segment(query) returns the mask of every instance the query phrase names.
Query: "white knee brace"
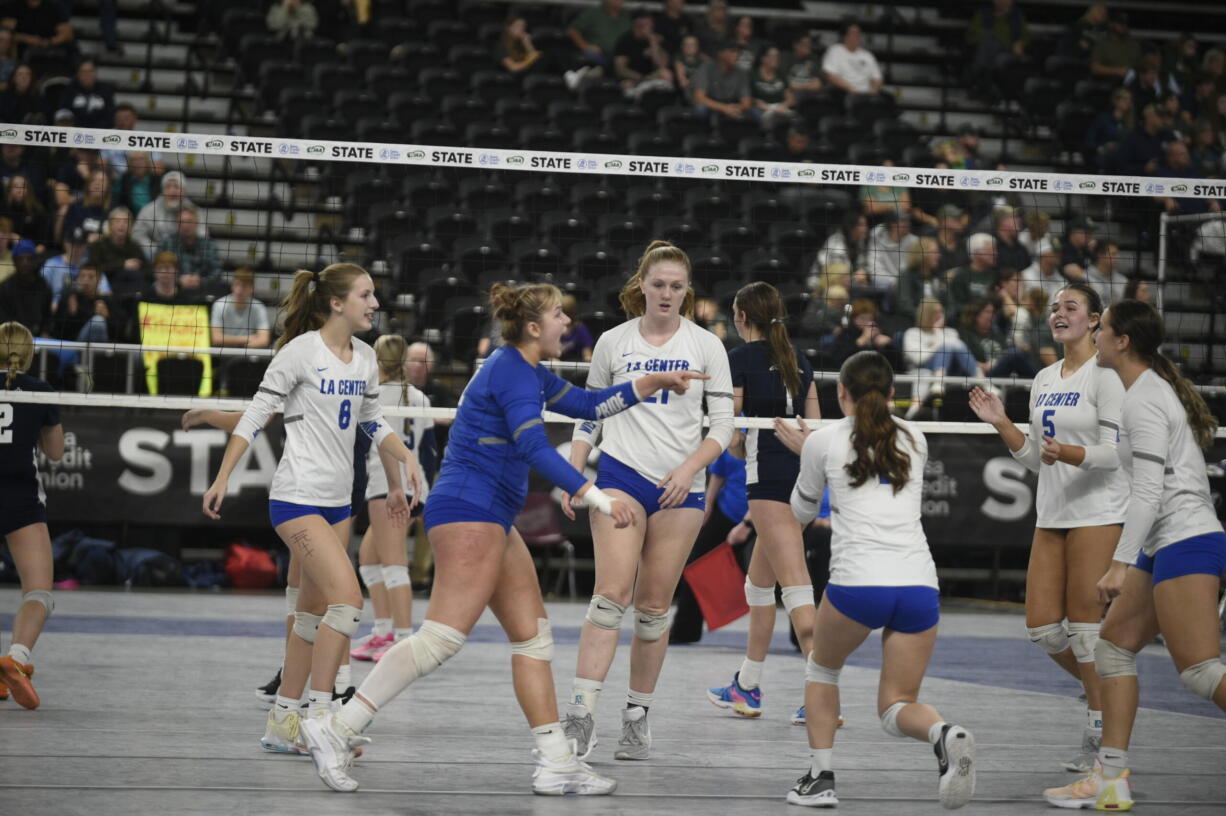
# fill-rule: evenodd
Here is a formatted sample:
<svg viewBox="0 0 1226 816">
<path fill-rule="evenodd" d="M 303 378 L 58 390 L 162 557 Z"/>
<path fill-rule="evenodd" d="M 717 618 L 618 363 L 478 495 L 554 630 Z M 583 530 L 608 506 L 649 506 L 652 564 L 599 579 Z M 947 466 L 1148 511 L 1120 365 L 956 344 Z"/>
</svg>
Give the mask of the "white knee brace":
<svg viewBox="0 0 1226 816">
<path fill-rule="evenodd" d="M 394 565 L 388 566 L 384 565 L 381 570 L 384 583 L 387 590 L 391 590 L 400 587 L 410 585 L 410 580 L 408 567 L 403 565 Z"/>
<path fill-rule="evenodd" d="M 415 680 L 432 672 L 457 653 L 465 642 L 467 636 L 452 627 L 430 620 L 425 620 L 416 633 L 409 637 L 407 642 L 411 644 L 413 659 L 417 674 Z"/>
<path fill-rule="evenodd" d="M 1186 688 L 1201 697 L 1208 700 L 1213 701 L 1216 690 L 1226 676 L 1226 666 L 1218 658 L 1212 658 L 1185 669 L 1179 676 Z"/>
<path fill-rule="evenodd" d="M 298 587 L 287 586 L 285 590 L 286 614 L 289 617 L 293 617 L 297 610 L 297 604 L 300 591 Z"/>
<path fill-rule="evenodd" d="M 641 640 L 647 642 L 656 642 L 668 631 L 669 626 L 668 613 L 657 615 L 651 614 L 637 609 L 635 615 L 634 634 Z"/>
<path fill-rule="evenodd" d="M 784 606 L 789 615 L 796 609 L 802 606 L 815 606 L 813 585 L 804 585 L 784 586 L 781 591 Z"/>
<path fill-rule="evenodd" d="M 767 606 L 774 607 L 776 602 L 775 589 L 774 583 L 768 587 L 760 587 L 753 584 L 748 577 L 745 578 L 744 590 L 747 604 L 750 606 Z"/>
<path fill-rule="evenodd" d="M 1096 670 L 1101 678 L 1110 678 L 1128 676 L 1136 676 L 1137 672 L 1136 663 L 1136 653 L 1122 648 L 1108 640 L 1100 637 L 1097 641 L 1094 649 Z"/>
<path fill-rule="evenodd" d="M 294 614 L 295 621 L 293 626 L 293 630 L 300 638 L 309 643 L 314 644 L 317 630 L 324 617 L 301 611 L 295 611 Z"/>
<path fill-rule="evenodd" d="M 805 672 L 805 676 L 806 682 L 820 683 L 838 686 L 841 669 L 830 669 L 816 663 L 813 658 L 811 653 L 806 661 Z"/>
<path fill-rule="evenodd" d="M 21 597 L 22 606 L 26 603 L 33 602 L 43 605 L 46 611 L 46 617 L 50 617 L 54 610 L 54 601 L 50 591 L 38 589 L 25 592 Z"/>
<path fill-rule="evenodd" d="M 897 737 L 906 737 L 906 734 L 899 728 L 897 720 L 900 712 L 908 703 L 899 701 L 892 704 L 881 716 L 881 721 L 883 729 L 887 734 Z"/>
<path fill-rule="evenodd" d="M 360 565 L 358 569 L 364 585 L 369 589 L 375 584 L 384 582 L 384 575 L 383 568 L 378 564 L 371 565 Z"/>
<path fill-rule="evenodd" d="M 1101 623 L 1084 623 L 1068 622 L 1068 636 L 1069 644 L 1078 663 L 1090 663 L 1095 662 L 1095 645 L 1098 641 Z"/>
<path fill-rule="evenodd" d="M 1036 627 L 1028 627 L 1027 631 L 1031 641 L 1037 645 L 1049 654 L 1060 654 L 1070 646 L 1068 632 L 1062 622 L 1058 622 Z"/>
<path fill-rule="evenodd" d="M 330 604 L 321 622 L 335 631 L 347 637 L 351 638 L 357 633 L 361 618 L 361 608 L 346 604 Z"/>
<path fill-rule="evenodd" d="M 554 644 L 549 619 L 539 618 L 537 634 L 529 640 L 520 642 L 512 642 L 512 655 L 520 655 L 547 663 L 552 661 L 554 649 Z"/>
<path fill-rule="evenodd" d="M 627 607 L 616 603 L 598 594 L 593 596 L 590 602 L 586 617 L 594 626 L 608 630 L 619 630 Z"/>
</svg>

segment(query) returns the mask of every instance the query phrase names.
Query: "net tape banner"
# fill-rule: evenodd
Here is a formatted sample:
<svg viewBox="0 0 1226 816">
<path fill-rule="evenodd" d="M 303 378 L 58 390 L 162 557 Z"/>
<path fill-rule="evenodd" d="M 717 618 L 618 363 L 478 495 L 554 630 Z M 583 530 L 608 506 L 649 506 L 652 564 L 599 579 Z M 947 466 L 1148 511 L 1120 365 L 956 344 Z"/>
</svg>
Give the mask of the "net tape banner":
<svg viewBox="0 0 1226 816">
<path fill-rule="evenodd" d="M 1226 198 L 1226 181 L 1138 176 L 1111 176 L 1041 172 L 939 169 L 840 164 L 813 164 L 686 157 L 667 157 L 313 140 L 288 138 L 114 130 L 32 125 L 0 125 L 0 144 L 17 144 L 32 147 L 68 147 L 242 157 L 303 159 L 416 166 L 652 177 L 675 177 L 733 181 L 758 181 L 823 185 L 886 185 L 911 188 L 1004 191 L 1132 197 L 1176 196 L 1186 198 Z"/>
</svg>

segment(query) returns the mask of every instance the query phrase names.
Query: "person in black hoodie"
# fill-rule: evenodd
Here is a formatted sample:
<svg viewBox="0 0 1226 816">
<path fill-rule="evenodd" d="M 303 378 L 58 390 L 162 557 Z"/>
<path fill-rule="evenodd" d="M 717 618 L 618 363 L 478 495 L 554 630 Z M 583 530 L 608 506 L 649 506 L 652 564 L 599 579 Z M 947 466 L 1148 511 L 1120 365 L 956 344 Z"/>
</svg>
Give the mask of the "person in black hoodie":
<svg viewBox="0 0 1226 816">
<path fill-rule="evenodd" d="M 0 122 L 35 124 L 46 124 L 48 115 L 44 99 L 38 91 L 33 70 L 28 64 L 22 63 L 15 68 L 9 82 L 9 86 L 0 97 Z"/>
<path fill-rule="evenodd" d="M 23 324 L 37 337 L 49 337 L 52 329 L 52 290 L 40 273 L 40 266 L 37 248 L 32 241 L 25 239 L 17 243 L 12 252 L 15 273 L 0 283 L 0 322 L 15 321 Z"/>
<path fill-rule="evenodd" d="M 97 67 L 92 59 L 84 59 L 78 65 L 74 80 L 65 87 L 60 99 L 59 108 L 72 111 L 75 126 L 93 128 L 110 128 L 114 121 L 114 90 L 109 84 L 97 81 Z"/>
</svg>

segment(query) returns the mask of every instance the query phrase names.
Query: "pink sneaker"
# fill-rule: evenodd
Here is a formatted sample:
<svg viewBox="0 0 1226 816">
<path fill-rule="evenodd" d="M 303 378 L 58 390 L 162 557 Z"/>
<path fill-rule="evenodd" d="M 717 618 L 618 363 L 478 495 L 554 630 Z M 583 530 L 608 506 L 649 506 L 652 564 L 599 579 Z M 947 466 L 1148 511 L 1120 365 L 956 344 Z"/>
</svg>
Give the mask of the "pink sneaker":
<svg viewBox="0 0 1226 816">
<path fill-rule="evenodd" d="M 351 651 L 350 657 L 356 660 L 369 661 L 377 659 L 374 656 L 375 652 L 390 646 L 394 643 L 394 635 L 390 634 L 382 636 L 372 635 L 362 644 Z"/>
<path fill-rule="evenodd" d="M 388 636 L 388 640 L 374 651 L 371 658 L 376 663 L 380 661 L 383 657 L 397 642 L 394 637 L 394 635 Z"/>
</svg>

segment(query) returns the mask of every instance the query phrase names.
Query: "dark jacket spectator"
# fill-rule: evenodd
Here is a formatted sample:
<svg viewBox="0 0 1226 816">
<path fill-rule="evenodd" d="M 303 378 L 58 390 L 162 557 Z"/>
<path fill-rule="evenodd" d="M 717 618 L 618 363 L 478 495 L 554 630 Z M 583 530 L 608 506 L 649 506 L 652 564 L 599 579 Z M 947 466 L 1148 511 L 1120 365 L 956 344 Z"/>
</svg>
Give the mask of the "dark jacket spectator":
<svg viewBox="0 0 1226 816">
<path fill-rule="evenodd" d="M 61 5 L 53 0 L 14 0 L 3 13 L 0 23 L 14 30 L 16 41 L 25 48 L 37 48 L 41 49 L 60 48 L 67 54 L 71 53 L 75 38 L 75 34 Z"/>
<path fill-rule="evenodd" d="M 7 89 L 0 96 L 0 122 L 34 124 L 45 124 L 48 119 L 48 112 L 43 98 L 36 86 L 33 71 L 29 65 L 19 64 L 14 70 Z"/>
<path fill-rule="evenodd" d="M 913 323 L 921 301 L 926 298 L 932 298 L 945 303 L 948 299 L 948 288 L 946 280 L 940 269 L 940 250 L 935 238 L 925 236 L 920 238 L 909 250 L 904 269 L 900 277 L 895 298 L 895 313 Z"/>
<path fill-rule="evenodd" d="M 1108 11 L 1105 4 L 1095 3 L 1089 7 L 1083 16 L 1069 26 L 1062 36 L 1056 51 L 1062 56 L 1082 59 L 1088 64 L 1095 47 L 1107 32 Z"/>
<path fill-rule="evenodd" d="M 860 351 L 876 350 L 890 357 L 896 355 L 890 335 L 882 331 L 879 324 L 879 312 L 875 303 L 867 298 L 852 302 L 850 317 L 848 326 L 835 335 L 829 348 L 832 366 L 838 369 L 847 358 Z"/>
<path fill-rule="evenodd" d="M 581 11 L 574 19 L 566 32 L 587 61 L 610 66 L 615 51 L 617 40 L 630 29 L 629 15 L 623 10 L 624 0 L 602 0 L 599 4 Z"/>
<path fill-rule="evenodd" d="M 967 266 L 953 271 L 950 277 L 948 304 L 951 313 L 957 314 L 971 301 L 988 297 L 997 282 L 996 261 L 996 241 L 991 235 L 984 233 L 976 233 L 967 240 L 968 253 L 971 259 Z"/>
<path fill-rule="evenodd" d="M 668 54 L 675 55 L 680 52 L 681 43 L 684 37 L 692 33 L 693 28 L 691 20 L 684 14 L 685 0 L 665 0 L 663 11 L 654 16 L 654 30 L 663 38 L 663 46 Z"/>
<path fill-rule="evenodd" d="M 1156 175 L 1161 177 L 1194 179 L 1202 177 L 1192 165 L 1190 152 L 1187 145 L 1178 141 L 1171 141 L 1166 145 L 1165 158 L 1156 171 Z M 1157 201 L 1168 213 L 1182 215 L 1221 211 L 1221 204 L 1217 199 L 1158 197 Z"/>
<path fill-rule="evenodd" d="M 1139 63 L 1141 55 L 1141 45 L 1130 35 L 1127 12 L 1120 10 L 1111 12 L 1107 32 L 1101 37 L 1091 53 L 1091 73 L 1095 76 L 1120 81 Z"/>
<path fill-rule="evenodd" d="M 1126 136 L 1119 148 L 1116 164 L 1121 172 L 1132 175 L 1153 175 L 1164 154 L 1164 143 L 1169 140 L 1170 135 L 1161 131 L 1161 119 L 1156 108 L 1150 105 L 1143 110 L 1141 123 Z"/>
<path fill-rule="evenodd" d="M 1006 52 L 1018 56 L 1023 56 L 1029 43 L 1029 30 L 1024 15 L 1012 0 L 992 0 L 973 15 L 965 34 L 966 43 L 972 50 L 972 64 L 979 69 L 989 70 L 995 67 L 997 56 Z"/>
<path fill-rule="evenodd" d="M 136 213 L 138 213 L 158 198 L 161 192 L 161 178 L 156 174 L 148 156 L 143 153 L 132 153 L 127 155 L 127 169 L 118 179 L 115 192 L 115 201 Z"/>
<path fill-rule="evenodd" d="M 1086 269 L 1092 265 L 1097 242 L 1092 233 L 1093 224 L 1088 218 L 1073 218 L 1068 222 L 1061 249 L 1060 270 L 1069 281 L 1084 281 Z"/>
<path fill-rule="evenodd" d="M 88 247 L 88 258 L 110 282 L 115 295 L 122 298 L 134 296 L 147 287 L 151 270 L 148 260 L 140 246 L 132 237 L 133 215 L 125 207 L 117 207 L 110 212 L 106 232 Z"/>
<path fill-rule="evenodd" d="M 60 110 L 68 110 L 72 112 L 75 126 L 91 128 L 110 128 L 114 121 L 114 89 L 109 84 L 97 81 L 97 69 L 93 60 L 87 59 L 79 63 L 74 80 L 64 88 L 59 104 Z"/>
<path fill-rule="evenodd" d="M 202 226 L 197 210 L 193 207 L 184 207 L 178 211 L 178 228 L 177 233 L 161 242 L 159 246 L 159 254 L 172 253 L 176 256 L 180 274 L 180 285 L 190 289 L 199 288 L 200 281 L 219 279 L 221 272 L 221 264 L 215 242 L 202 233 Z M 189 277 L 197 279 L 194 283 L 184 281 Z"/>
<path fill-rule="evenodd" d="M 104 171 L 95 171 L 88 182 L 84 195 L 70 206 L 64 220 L 64 232 L 69 233 L 80 227 L 91 243 L 102 233 L 111 206 L 110 179 Z"/>
<path fill-rule="evenodd" d="M 799 95 L 816 93 L 824 87 L 820 62 L 814 53 L 812 37 L 807 31 L 800 31 L 793 38 L 791 51 L 783 57 L 781 69 L 787 78 L 791 90 Z"/>
<path fill-rule="evenodd" d="M 40 273 L 37 250 L 32 241 L 24 240 L 16 245 L 12 252 L 15 272 L 0 284 L 0 322 L 15 321 L 24 324 L 35 337 L 49 337 L 52 327 L 52 290 Z"/>
<path fill-rule="evenodd" d="M 1016 212 L 1011 206 L 996 207 L 992 212 L 993 224 L 993 236 L 996 240 L 997 267 L 1020 271 L 1028 267 L 1031 262 L 1030 253 L 1020 241 L 1020 224 Z"/>
<path fill-rule="evenodd" d="M 21 238 L 31 240 L 36 246 L 47 242 L 48 224 L 47 214 L 41 202 L 35 194 L 27 177 L 19 173 L 9 178 L 6 186 L 3 206 L 0 210 L 12 223 L 12 231 Z"/>
<path fill-rule="evenodd" d="M 724 0 L 712 0 L 708 3 L 706 14 L 694 22 L 692 30 L 699 40 L 702 51 L 710 57 L 714 58 L 720 46 L 731 34 L 727 15 L 728 3 Z"/>
<path fill-rule="evenodd" d="M 1095 162 L 1100 170 L 1105 171 L 1113 169 L 1114 155 L 1133 126 L 1134 110 L 1132 93 L 1126 88 L 1118 88 L 1113 93 L 1111 99 L 1112 110 L 1100 113 L 1093 121 L 1086 136 L 1086 151 L 1091 160 Z"/>
</svg>

